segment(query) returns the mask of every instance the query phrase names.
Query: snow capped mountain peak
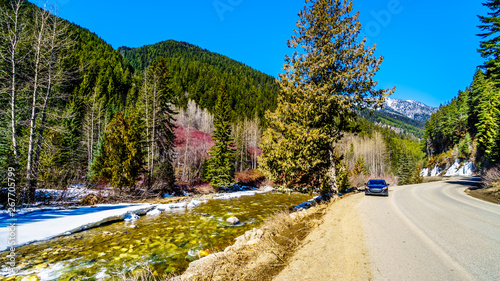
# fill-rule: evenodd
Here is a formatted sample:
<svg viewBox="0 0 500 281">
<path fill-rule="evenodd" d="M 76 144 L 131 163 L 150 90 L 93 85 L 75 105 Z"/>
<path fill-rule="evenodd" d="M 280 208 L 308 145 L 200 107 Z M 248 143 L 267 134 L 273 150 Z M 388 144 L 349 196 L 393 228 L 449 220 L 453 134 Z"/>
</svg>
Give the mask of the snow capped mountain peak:
<svg viewBox="0 0 500 281">
<path fill-rule="evenodd" d="M 424 121 L 428 120 L 430 118 L 431 114 L 437 111 L 437 108 L 432 107 L 424 104 L 420 102 L 412 100 L 402 100 L 390 98 L 387 98 L 383 109 L 381 110 L 385 111 L 398 114 L 415 120 Z"/>
</svg>

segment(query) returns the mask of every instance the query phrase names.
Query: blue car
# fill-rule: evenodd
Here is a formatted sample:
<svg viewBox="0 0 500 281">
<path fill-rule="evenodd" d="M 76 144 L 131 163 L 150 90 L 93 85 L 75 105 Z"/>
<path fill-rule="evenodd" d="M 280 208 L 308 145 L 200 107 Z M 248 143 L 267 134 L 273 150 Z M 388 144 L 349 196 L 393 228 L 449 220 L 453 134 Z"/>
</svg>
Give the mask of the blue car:
<svg viewBox="0 0 500 281">
<path fill-rule="evenodd" d="M 379 179 L 371 179 L 365 185 L 365 195 L 376 195 L 389 196 L 389 189 L 388 191 L 389 184 L 386 183 L 385 180 Z"/>
</svg>

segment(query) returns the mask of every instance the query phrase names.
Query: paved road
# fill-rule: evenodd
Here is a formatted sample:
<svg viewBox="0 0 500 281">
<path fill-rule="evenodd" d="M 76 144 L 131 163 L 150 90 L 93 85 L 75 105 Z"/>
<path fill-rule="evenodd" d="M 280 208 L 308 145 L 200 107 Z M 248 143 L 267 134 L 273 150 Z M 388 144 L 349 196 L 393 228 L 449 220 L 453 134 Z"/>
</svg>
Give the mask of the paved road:
<svg viewBox="0 0 500 281">
<path fill-rule="evenodd" d="M 500 206 L 473 198 L 465 194 L 464 190 L 474 182 L 470 179 L 447 180 L 449 181 L 399 187 L 391 187 L 389 197 L 364 197 L 358 205 L 362 220 L 367 246 L 370 256 L 373 275 L 375 280 L 500 280 Z"/>
</svg>

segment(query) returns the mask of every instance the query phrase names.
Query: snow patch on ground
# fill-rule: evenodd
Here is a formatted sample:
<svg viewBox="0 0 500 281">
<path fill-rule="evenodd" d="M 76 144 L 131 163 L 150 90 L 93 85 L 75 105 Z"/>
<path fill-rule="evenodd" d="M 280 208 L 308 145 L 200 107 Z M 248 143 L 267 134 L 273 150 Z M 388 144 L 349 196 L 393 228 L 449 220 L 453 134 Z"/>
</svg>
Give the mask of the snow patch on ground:
<svg viewBox="0 0 500 281">
<path fill-rule="evenodd" d="M 139 216 L 137 214 L 133 213 L 127 213 L 126 215 L 125 213 L 124 220 L 125 221 L 134 221 L 139 219 Z"/>
<path fill-rule="evenodd" d="M 440 168 L 436 165 L 431 172 L 431 176 L 434 177 L 438 176 L 441 172 Z"/>
<path fill-rule="evenodd" d="M 226 199 L 232 199 L 239 198 L 243 196 L 256 196 L 254 195 L 261 193 L 265 193 L 262 191 L 241 191 L 237 192 L 224 194 L 221 194 L 213 198 L 217 200 Z"/>
<path fill-rule="evenodd" d="M 312 199 L 304 202 L 294 207 L 294 210 L 298 211 L 308 209 L 313 205 L 318 198 L 320 196 L 317 196 Z"/>
<path fill-rule="evenodd" d="M 96 274 L 95 278 L 98 280 L 104 280 L 110 277 L 106 272 L 106 270 L 104 267 L 100 272 Z"/>
<path fill-rule="evenodd" d="M 457 159 L 453 166 L 449 168 L 446 174 L 446 176 L 472 176 L 472 175 L 474 171 L 474 166 L 472 162 L 467 162 L 462 165 Z"/>
<path fill-rule="evenodd" d="M 161 214 L 161 211 L 160 210 L 156 208 L 157 209 L 154 209 L 150 211 L 149 211 L 145 214 L 148 216 L 157 216 Z"/>
<path fill-rule="evenodd" d="M 10 223 L 16 223 L 16 247 L 34 242 L 47 240 L 61 235 L 65 235 L 95 227 L 107 222 L 123 220 L 130 216 L 143 214 L 152 208 L 152 204 L 118 204 L 114 205 L 108 204 L 99 205 L 68 209 L 69 208 L 52 209 L 33 211 L 23 214 L 17 213 L 14 217 L 10 217 L 8 213 L 0 213 L 0 251 L 6 250 L 8 246 L 9 228 Z"/>
<path fill-rule="evenodd" d="M 58 200 L 68 202 L 79 202 L 89 194 L 100 195 L 105 197 L 108 196 L 112 188 L 108 188 L 105 190 L 99 190 L 89 189 L 89 184 L 74 184 L 64 190 L 46 189 L 37 189 L 35 193 L 35 197 L 37 201 L 51 201 Z"/>
<path fill-rule="evenodd" d="M 446 170 L 445 176 L 472 176 L 475 170 L 474 169 L 474 165 L 472 161 L 470 161 L 462 163 L 461 164 L 459 160 L 456 160 L 452 166 Z M 443 171 L 436 164 L 435 166 L 429 173 L 429 168 L 424 168 L 421 172 L 421 176 L 427 177 L 428 176 L 435 177 L 440 175 Z"/>
<path fill-rule="evenodd" d="M 156 206 L 157 209 L 161 211 L 167 211 L 177 209 L 183 209 L 187 207 L 187 202 L 182 202 L 180 203 L 160 204 Z"/>
<path fill-rule="evenodd" d="M 448 169 L 445 175 L 446 176 L 457 176 L 458 174 L 458 170 L 460 166 L 460 163 L 458 159 L 457 159 L 453 165 Z"/>
<path fill-rule="evenodd" d="M 425 177 L 427 177 L 429 174 L 429 168 L 423 168 L 420 174 L 420 176 Z"/>
</svg>

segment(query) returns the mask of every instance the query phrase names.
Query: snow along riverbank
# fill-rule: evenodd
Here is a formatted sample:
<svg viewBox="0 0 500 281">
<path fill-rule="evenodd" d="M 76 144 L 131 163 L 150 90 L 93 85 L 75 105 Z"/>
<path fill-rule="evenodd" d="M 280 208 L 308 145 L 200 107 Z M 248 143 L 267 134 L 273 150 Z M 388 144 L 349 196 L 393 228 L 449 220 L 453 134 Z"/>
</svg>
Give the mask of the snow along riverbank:
<svg viewBox="0 0 500 281">
<path fill-rule="evenodd" d="M 155 206 L 148 204 L 102 204 L 100 205 L 90 206 L 67 209 L 47 209 L 35 210 L 31 212 L 17 213 L 14 217 L 10 217 L 6 212 L 0 214 L 0 251 L 5 251 L 10 247 L 8 240 L 10 233 L 9 226 L 15 222 L 15 233 L 16 243 L 15 248 L 38 241 L 48 240 L 58 236 L 74 233 L 83 230 L 95 227 L 108 222 L 123 220 L 127 214 L 135 214 L 139 215 L 144 214 Z"/>
</svg>

